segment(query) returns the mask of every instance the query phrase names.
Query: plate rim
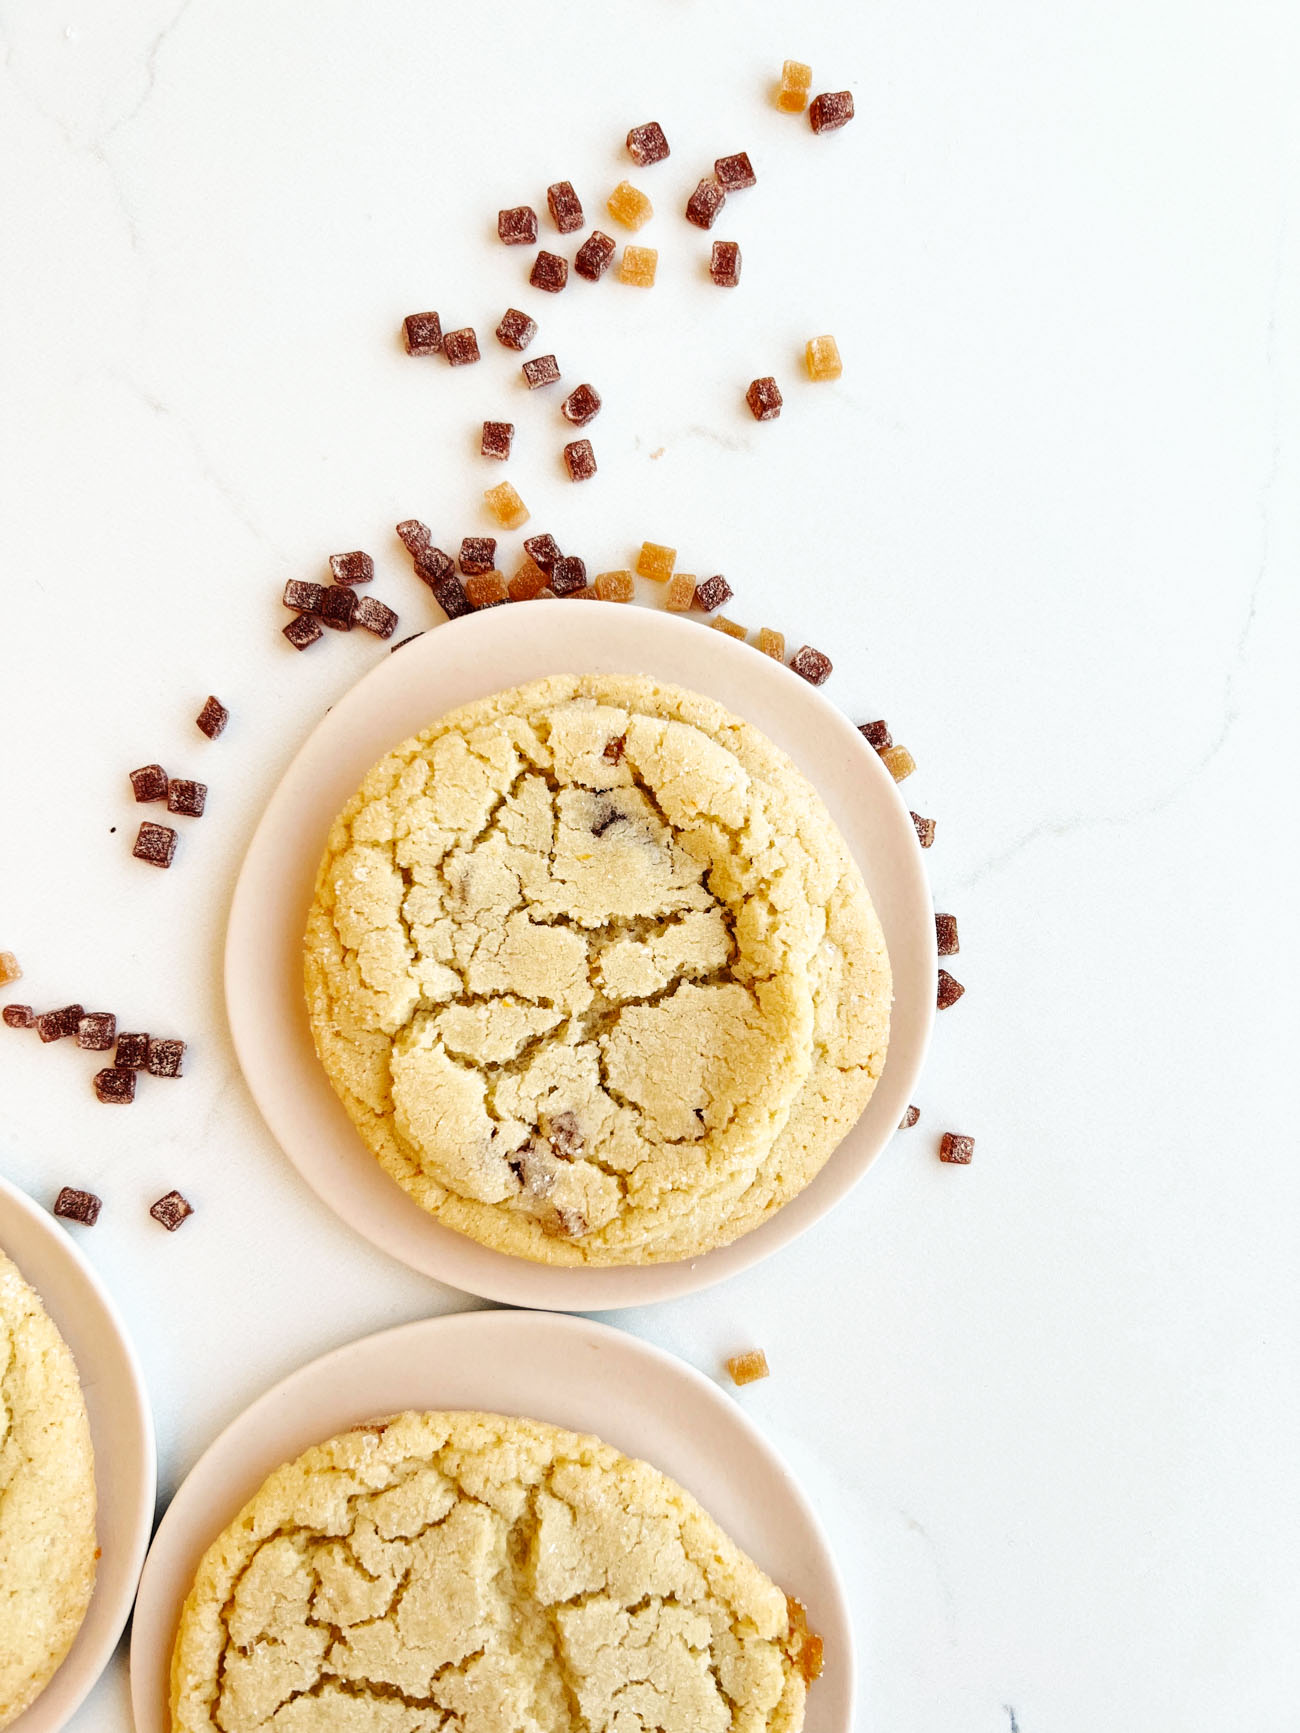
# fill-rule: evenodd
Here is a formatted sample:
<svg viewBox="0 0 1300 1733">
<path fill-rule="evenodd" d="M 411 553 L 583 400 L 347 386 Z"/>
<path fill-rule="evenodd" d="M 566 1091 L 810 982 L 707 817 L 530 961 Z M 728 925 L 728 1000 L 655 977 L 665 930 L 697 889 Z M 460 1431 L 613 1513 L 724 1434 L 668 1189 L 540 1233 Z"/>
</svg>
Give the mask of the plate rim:
<svg viewBox="0 0 1300 1733">
<path fill-rule="evenodd" d="M 241 1433 L 257 1431 L 264 1417 L 288 1405 L 301 1385 L 329 1379 L 335 1364 L 382 1353 L 401 1340 L 443 1335 L 528 1331 L 554 1332 L 603 1345 L 634 1363 L 648 1360 L 667 1376 L 682 1383 L 749 1446 L 778 1479 L 802 1523 L 826 1583 L 827 1609 L 834 1612 L 836 1653 L 843 1658 L 842 1711 L 833 1733 L 850 1733 L 857 1692 L 857 1662 L 849 1600 L 838 1559 L 812 1501 L 788 1463 L 745 1410 L 715 1380 L 662 1347 L 612 1325 L 579 1314 L 517 1308 L 480 1308 L 410 1320 L 341 1344 L 294 1369 L 256 1396 L 209 1441 L 177 1486 L 156 1529 L 141 1571 L 129 1652 L 129 1687 L 133 1724 L 138 1733 L 167 1733 L 156 1720 L 157 1664 L 169 1665 L 181 1603 L 177 1598 L 164 1633 L 159 1637 L 154 1601 L 161 1598 L 164 1584 L 155 1592 L 154 1580 L 183 1562 L 169 1556 L 179 1524 L 191 1522 L 189 1507 L 210 1496 L 205 1481 L 224 1470 L 226 1455 L 239 1450 Z M 193 1560 L 237 1513 L 250 1492 L 231 1508 L 210 1518 L 208 1537 Z M 258 1472 L 257 1485 L 286 1459 L 276 1448 Z M 316 1436 L 296 1448 L 301 1451 L 322 1440 Z M 340 1421 L 337 1431 L 362 1422 Z M 487 1411 L 513 1413 L 505 1405 Z M 335 1388 L 346 1389 L 345 1381 L 335 1380 Z M 157 1647 L 160 1658 L 145 1652 Z"/>
<path fill-rule="evenodd" d="M 132 1475 L 127 1464 L 120 1470 L 132 1507 L 122 1578 L 103 1628 L 92 1641 L 86 1658 L 75 1656 L 104 1580 L 101 1559 L 90 1606 L 70 1649 L 44 1689 L 10 1726 L 10 1733 L 56 1733 L 74 1715 L 106 1672 L 133 1611 L 140 1577 L 151 1539 L 157 1500 L 157 1434 L 149 1393 L 139 1356 L 107 1284 L 80 1246 L 30 1194 L 0 1173 L 0 1197 L 27 1226 L 31 1233 L 49 1248 L 52 1258 L 65 1260 L 92 1297 L 108 1325 L 123 1359 L 130 1404 L 140 1435 L 140 1455 Z M 93 1401 L 86 1399 L 95 1456 L 97 1543 L 103 1545 L 98 1513 L 102 1507 L 101 1440 L 97 1437 Z M 49 1314 L 73 1353 L 80 1381 L 85 1389 L 86 1370 L 70 1338 L 80 1334 L 77 1320 L 69 1323 L 51 1308 Z M 46 1306 L 46 1297 L 25 1265 L 23 1247 L 6 1244 L 3 1249 Z M 51 1698 L 70 1661 L 79 1662 L 58 1694 Z"/>
<path fill-rule="evenodd" d="M 932 895 L 920 845 L 900 790 L 876 753 L 837 706 L 781 663 L 719 633 L 709 645 L 710 665 L 729 662 L 737 680 L 784 681 L 783 691 L 831 731 L 893 811 L 900 851 L 892 866 L 908 881 L 908 897 L 927 913 L 912 937 L 924 950 L 921 1020 L 908 1061 L 901 1060 L 893 1038 L 871 1101 L 898 1096 L 898 1108 L 868 1154 L 844 1160 L 842 1151 L 861 1126 L 860 1115 L 809 1185 L 760 1226 L 729 1244 L 687 1259 L 667 1263 L 606 1266 L 554 1266 L 507 1255 L 460 1234 L 423 1212 L 386 1174 L 383 1179 L 413 1212 L 408 1232 L 359 1221 L 347 1210 L 349 1179 L 333 1177 L 343 1164 L 302 1164 L 293 1124 L 302 1114 L 278 1101 L 259 1046 L 245 1026 L 244 976 L 248 971 L 246 930 L 258 927 L 258 899 L 277 861 L 270 856 L 280 823 L 311 797 L 307 776 L 328 746 L 349 741 L 348 720 L 388 686 L 429 664 L 429 689 L 436 694 L 436 673 L 449 656 L 470 667 L 482 696 L 560 671 L 589 670 L 596 652 L 580 648 L 568 668 L 547 653 L 539 653 L 547 666 L 519 680 L 495 674 L 492 638 L 523 629 L 517 608 L 485 610 L 457 622 L 454 641 L 436 625 L 401 647 L 401 664 L 385 655 L 330 706 L 298 746 L 267 801 L 245 849 L 231 896 L 223 950 L 223 986 L 227 1023 L 244 1082 L 275 1143 L 299 1177 L 332 1212 L 382 1251 L 444 1285 L 503 1305 L 590 1312 L 653 1304 L 703 1290 L 770 1257 L 818 1224 L 856 1185 L 888 1146 L 927 1057 L 934 1026 L 937 964 Z M 635 608 L 635 645 L 618 637 L 633 620 L 633 609 L 581 610 L 615 649 L 598 655 L 605 672 L 637 672 L 646 638 L 665 633 L 668 645 L 699 634 L 701 626 L 651 608 Z M 460 705 L 432 696 L 429 721 Z M 890 942 L 894 987 L 891 1020 L 898 1014 L 898 959 Z M 379 1167 L 352 1127 L 356 1155 Z M 653 672 L 650 677 L 699 691 L 700 685 Z M 704 694 L 744 717 L 744 710 L 705 687 Z M 410 731 L 367 756 L 367 768 Z M 868 862 L 846 840 L 861 871 L 868 874 Z M 403 1216 L 403 1204 L 393 1199 L 380 1207 Z M 299 993 L 294 1008 L 305 1031 L 305 1010 Z M 829 789 L 804 769 L 824 800 Z M 790 747 L 755 723 L 789 757 Z"/>
</svg>

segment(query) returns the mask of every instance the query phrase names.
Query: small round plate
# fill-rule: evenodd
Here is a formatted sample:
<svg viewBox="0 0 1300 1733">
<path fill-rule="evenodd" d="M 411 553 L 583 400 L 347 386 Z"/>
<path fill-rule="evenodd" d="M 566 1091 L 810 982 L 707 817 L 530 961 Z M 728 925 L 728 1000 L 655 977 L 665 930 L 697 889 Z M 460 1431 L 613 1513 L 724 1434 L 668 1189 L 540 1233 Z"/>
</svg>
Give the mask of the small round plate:
<svg viewBox="0 0 1300 1733">
<path fill-rule="evenodd" d="M 227 932 L 225 971 L 228 1016 L 243 1075 L 271 1131 L 316 1193 L 363 1236 L 413 1267 L 459 1289 L 512 1305 L 586 1311 L 638 1306 L 700 1290 L 764 1258 L 811 1226 L 851 1188 L 896 1130 L 919 1072 L 935 1014 L 937 960 L 932 902 L 914 826 L 895 784 L 876 753 L 836 708 L 782 664 L 723 635 L 646 608 L 538 603 L 490 610 L 428 632 L 383 661 L 328 712 L 295 757 L 258 824 L 236 885 Z M 887 937 L 895 990 L 887 1064 L 865 1112 L 812 1183 L 765 1224 L 732 1244 L 685 1262 L 597 1269 L 552 1267 L 504 1255 L 440 1225 L 391 1180 L 363 1144 L 317 1061 L 307 1020 L 302 983 L 302 939 L 319 861 L 330 825 L 378 758 L 455 707 L 517 684 L 561 672 L 644 674 L 707 694 L 762 729 L 817 786 L 863 873 Z"/>
<path fill-rule="evenodd" d="M 38 1295 L 74 1355 L 86 1403 L 93 1443 L 97 1500 L 97 1537 L 101 1553 L 92 1598 L 84 1621 L 67 1656 L 40 1696 L 9 1728 L 7 1733 L 54 1733 L 68 1721 L 106 1668 L 130 1613 L 152 1525 L 156 1493 L 156 1450 L 152 1416 L 140 1368 L 114 1305 L 94 1270 L 58 1223 L 18 1189 L 0 1177 L 0 1246 Z"/>
<path fill-rule="evenodd" d="M 825 1638 L 825 1671 L 810 1693 L 805 1733 L 850 1733 L 853 1695 L 852 1635 L 842 1583 L 817 1517 L 789 1470 L 732 1398 L 698 1372 L 634 1337 L 591 1320 L 538 1312 L 482 1311 L 419 1321 L 381 1332 L 336 1350 L 290 1375 L 255 1402 L 210 1445 L 180 1487 L 160 1524 L 141 1579 L 131 1642 L 131 1688 L 135 1733 L 169 1733 L 169 1661 L 180 1609 L 204 1550 L 275 1468 L 317 1443 L 357 1423 L 410 1409 L 474 1409 L 533 1418 L 596 1436 L 663 1471 L 684 1486 L 772 1579 L 806 1605 L 811 1626 Z"/>
</svg>

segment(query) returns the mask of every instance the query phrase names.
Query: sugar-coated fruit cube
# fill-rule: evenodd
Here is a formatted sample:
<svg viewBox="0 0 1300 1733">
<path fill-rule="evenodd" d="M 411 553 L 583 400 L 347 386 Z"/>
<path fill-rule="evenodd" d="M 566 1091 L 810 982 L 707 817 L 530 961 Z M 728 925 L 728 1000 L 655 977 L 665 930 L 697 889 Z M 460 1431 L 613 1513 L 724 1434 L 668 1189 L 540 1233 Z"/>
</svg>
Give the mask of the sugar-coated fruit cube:
<svg viewBox="0 0 1300 1733">
<path fill-rule="evenodd" d="M 737 286 L 740 278 L 742 260 L 740 247 L 736 242 L 716 241 L 712 244 L 710 264 L 710 277 L 717 286 Z"/>
<path fill-rule="evenodd" d="M 329 559 L 330 570 L 335 583 L 346 586 L 357 585 L 371 581 L 374 576 L 374 560 L 366 553 L 360 550 L 342 554 L 331 555 Z"/>
<path fill-rule="evenodd" d="M 635 232 L 653 217 L 653 204 L 646 195 L 626 179 L 618 184 L 608 198 L 606 207 L 610 216 L 623 227 Z"/>
<path fill-rule="evenodd" d="M 515 530 L 528 521 L 530 513 L 513 485 L 506 481 L 484 492 L 483 498 L 489 512 L 504 529 Z"/>
<path fill-rule="evenodd" d="M 666 609 L 673 612 L 686 612 L 694 606 L 696 582 L 695 574 L 682 572 L 673 574 L 667 581 L 664 604 Z"/>
<path fill-rule="evenodd" d="M 746 393 L 746 400 L 756 420 L 768 421 L 779 417 L 784 400 L 773 376 L 764 376 L 752 381 Z"/>
<path fill-rule="evenodd" d="M 525 205 L 500 210 L 498 214 L 498 236 L 504 245 L 529 245 L 536 243 L 538 231 L 538 219 L 535 209 Z"/>
<path fill-rule="evenodd" d="M 495 421 L 485 421 L 482 425 L 481 443 L 480 448 L 482 456 L 504 461 L 510 457 L 514 431 L 514 424 Z"/>
<path fill-rule="evenodd" d="M 632 128 L 628 133 L 626 142 L 629 153 L 638 166 L 645 167 L 667 158 L 670 154 L 670 148 L 662 127 L 658 122 L 650 122 Z"/>
<path fill-rule="evenodd" d="M 473 575 L 489 572 L 495 568 L 497 543 L 495 537 L 466 537 L 462 542 L 459 557 L 459 567 L 462 574 Z"/>
<path fill-rule="evenodd" d="M 829 657 L 811 646 L 804 645 L 790 658 L 789 667 L 812 685 L 821 686 L 833 671 L 833 665 Z"/>
<path fill-rule="evenodd" d="M 424 312 L 410 315 L 405 318 L 403 326 L 404 343 L 408 353 L 414 356 L 420 356 L 436 353 L 442 348 L 443 338 L 439 314 L 435 312 Z"/>
<path fill-rule="evenodd" d="M 813 70 L 810 65 L 787 59 L 783 64 L 782 74 L 777 93 L 777 106 L 785 112 L 802 112 L 808 105 Z"/>
<path fill-rule="evenodd" d="M 443 352 L 449 364 L 453 366 L 461 366 L 475 363 L 480 360 L 480 353 L 476 334 L 473 328 L 465 327 L 445 334 L 443 340 Z"/>
<path fill-rule="evenodd" d="M 301 651 L 322 638 L 324 631 L 319 618 L 311 614 L 301 614 L 283 628 L 283 636 L 292 644 L 295 649 Z"/>
<path fill-rule="evenodd" d="M 553 221 L 558 231 L 563 234 L 575 232 L 583 227 L 584 217 L 581 203 L 571 183 L 565 181 L 552 184 L 547 190 L 547 204 Z"/>
<path fill-rule="evenodd" d="M 223 731 L 229 719 L 229 710 L 213 695 L 209 695 L 196 720 L 196 726 L 210 739 L 216 739 Z"/>
<path fill-rule="evenodd" d="M 739 1354 L 728 1359 L 726 1363 L 728 1372 L 734 1384 L 740 1386 L 768 1377 L 771 1373 L 764 1350 L 756 1349 Z"/>
<path fill-rule="evenodd" d="M 354 618 L 355 626 L 383 640 L 391 638 L 398 624 L 398 614 L 372 594 L 359 598 Z"/>
<path fill-rule="evenodd" d="M 764 654 L 783 664 L 785 658 L 785 639 L 782 633 L 764 627 L 759 629 L 757 648 Z"/>
<path fill-rule="evenodd" d="M 169 868 L 174 858 L 178 839 L 175 829 L 145 821 L 140 827 L 133 849 L 134 857 L 159 868 Z M 303 615 L 303 619 L 311 618 Z"/>
<path fill-rule="evenodd" d="M 594 230 L 578 250 L 574 260 L 574 270 L 586 280 L 597 281 L 609 267 L 616 251 L 616 242 L 600 230 Z"/>
<path fill-rule="evenodd" d="M 536 335 L 538 327 L 536 321 L 518 309 L 508 308 L 497 328 L 495 334 L 499 342 L 504 346 L 516 351 L 525 350 Z"/>
<path fill-rule="evenodd" d="M 724 577 L 720 573 L 699 581 L 696 587 L 694 606 L 702 612 L 711 612 L 725 605 L 733 596 L 734 592 Z"/>
<path fill-rule="evenodd" d="M 555 356 L 553 354 L 535 358 L 522 364 L 522 371 L 529 389 L 535 389 L 559 381 L 561 376 Z"/>
<path fill-rule="evenodd" d="M 656 249 L 629 245 L 624 248 L 620 269 L 620 280 L 633 286 L 650 287 L 654 285 L 657 269 L 658 253 Z"/>
<path fill-rule="evenodd" d="M 906 747 L 899 745 L 893 745 L 880 752 L 881 759 L 896 782 L 900 782 L 913 773 L 916 768 L 915 760 Z"/>
<path fill-rule="evenodd" d="M 602 405 L 602 400 L 596 390 L 589 384 L 579 384 L 561 404 L 561 413 L 570 423 L 580 426 L 585 425 L 597 415 Z"/>
<path fill-rule="evenodd" d="M 700 228 L 707 230 L 711 228 L 726 200 L 726 191 L 715 175 L 701 179 L 688 201 L 685 212 L 688 221 Z"/>
<path fill-rule="evenodd" d="M 810 380 L 821 381 L 838 379 L 842 373 L 842 363 L 835 338 L 829 334 L 809 339 L 806 345 L 806 365 Z"/>
<path fill-rule="evenodd" d="M 809 104 L 809 120 L 813 131 L 818 134 L 840 128 L 854 118 L 854 102 L 850 91 L 822 93 Z"/>
<path fill-rule="evenodd" d="M 547 293 L 557 293 L 566 286 L 568 273 L 568 264 L 565 258 L 542 249 L 538 254 L 530 273 L 529 282 L 534 287 Z"/>
<path fill-rule="evenodd" d="M 582 439 L 566 444 L 563 449 L 563 457 L 570 480 L 576 482 L 589 479 L 597 473 L 597 463 L 590 440 Z"/>
<path fill-rule="evenodd" d="M 625 569 L 599 574 L 595 580 L 595 588 L 598 598 L 602 600 L 623 603 L 632 602 L 635 587 L 633 574 Z"/>
<path fill-rule="evenodd" d="M 465 580 L 465 592 L 473 609 L 478 610 L 505 604 L 508 600 L 508 588 L 503 574 L 496 569 L 485 573 L 474 574 Z"/>
<path fill-rule="evenodd" d="M 636 571 L 639 575 L 662 582 L 667 580 L 674 572 L 677 550 L 660 544 L 654 544 L 647 541 L 643 543 L 637 559 Z"/>
<path fill-rule="evenodd" d="M 726 193 L 748 189 L 756 184 L 756 176 L 748 154 L 743 151 L 714 160 L 714 174 Z"/>
<path fill-rule="evenodd" d="M 731 637 L 742 640 L 746 639 L 748 628 L 718 613 L 709 623 L 711 626 Z"/>
</svg>

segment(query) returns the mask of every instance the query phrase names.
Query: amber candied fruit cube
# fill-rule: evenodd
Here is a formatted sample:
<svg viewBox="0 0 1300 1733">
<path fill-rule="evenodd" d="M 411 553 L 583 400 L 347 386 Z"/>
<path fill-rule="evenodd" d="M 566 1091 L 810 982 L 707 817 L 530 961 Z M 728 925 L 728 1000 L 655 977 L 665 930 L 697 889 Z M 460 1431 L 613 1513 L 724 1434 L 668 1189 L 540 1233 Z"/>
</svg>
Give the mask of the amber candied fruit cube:
<svg viewBox="0 0 1300 1733">
<path fill-rule="evenodd" d="M 785 662 L 785 639 L 782 633 L 764 627 L 759 629 L 757 647 L 760 652 L 780 662 Z"/>
<path fill-rule="evenodd" d="M 806 345 L 806 364 L 809 378 L 814 381 L 824 381 L 838 379 L 842 373 L 842 364 L 836 341 L 833 336 L 825 335 L 809 339 Z"/>
<path fill-rule="evenodd" d="M 635 586 L 633 574 L 625 569 L 598 574 L 594 586 L 598 599 L 620 603 L 630 602 L 633 598 Z"/>
<path fill-rule="evenodd" d="M 502 482 L 497 486 L 484 492 L 484 501 L 490 513 L 502 527 L 511 530 L 519 528 L 529 519 L 530 513 L 515 488 L 508 482 Z"/>
<path fill-rule="evenodd" d="M 647 542 L 643 543 L 636 562 L 636 574 L 661 582 L 665 581 L 672 575 L 675 565 L 677 550 L 663 545 Z"/>
<path fill-rule="evenodd" d="M 715 175 L 702 178 L 688 201 L 685 211 L 686 219 L 699 228 L 709 230 L 726 201 L 726 191 Z"/>
<path fill-rule="evenodd" d="M 543 249 L 538 254 L 530 273 L 529 282 L 534 287 L 547 293 L 558 293 L 567 285 L 568 263 L 564 258 Z"/>
<path fill-rule="evenodd" d="M 575 482 L 589 479 L 597 473 L 597 464 L 591 442 L 585 438 L 565 444 L 563 451 L 564 462 L 570 479 Z"/>
<path fill-rule="evenodd" d="M 585 425 L 597 415 L 602 405 L 602 399 L 593 386 L 584 383 L 577 386 L 561 404 L 561 412 L 565 419 L 574 425 L 581 426 Z"/>
<path fill-rule="evenodd" d="M 724 576 L 716 574 L 699 582 L 696 588 L 694 606 L 702 612 L 711 612 L 723 606 L 732 598 L 734 593 Z"/>
<path fill-rule="evenodd" d="M 616 243 L 612 238 L 598 230 L 594 230 L 578 250 L 574 259 L 574 268 L 577 274 L 590 281 L 597 281 L 609 267 L 616 251 Z"/>
<path fill-rule="evenodd" d="M 719 286 L 737 286 L 740 278 L 742 260 L 740 247 L 736 242 L 713 241 L 709 270 L 712 281 Z"/>
<path fill-rule="evenodd" d="M 575 232 L 583 227 L 584 218 L 582 205 L 571 183 L 565 181 L 553 184 L 547 188 L 547 202 L 551 217 L 558 231 L 563 234 Z"/>
<path fill-rule="evenodd" d="M 726 1361 L 727 1370 L 734 1384 L 740 1386 L 762 1379 L 770 1375 L 770 1370 L 764 1350 L 755 1349 L 731 1357 Z"/>
<path fill-rule="evenodd" d="M 940 1160 L 947 1163 L 964 1165 L 972 1163 L 974 1149 L 974 1139 L 970 1137 L 946 1132 L 942 1135 L 939 1152 Z"/>
<path fill-rule="evenodd" d="M 645 167 L 667 158 L 670 154 L 670 148 L 662 127 L 658 122 L 650 122 L 632 128 L 628 133 L 626 142 L 629 153 L 638 166 Z"/>
<path fill-rule="evenodd" d="M 664 603 L 666 610 L 674 612 L 684 612 L 690 610 L 694 604 L 696 580 L 693 573 L 675 573 L 668 580 Z"/>
<path fill-rule="evenodd" d="M 822 93 L 813 100 L 809 107 L 809 120 L 813 131 L 818 134 L 841 128 L 854 118 L 854 104 L 852 94 L 848 91 Z"/>
<path fill-rule="evenodd" d="M 812 69 L 810 65 L 787 59 L 783 64 L 781 79 L 777 91 L 777 106 L 785 112 L 801 112 L 807 107 L 811 85 Z"/>
<path fill-rule="evenodd" d="M 744 640 L 747 636 L 748 628 L 718 613 L 709 623 L 710 626 L 733 638 Z"/>
<path fill-rule="evenodd" d="M 625 179 L 618 184 L 608 198 L 606 207 L 609 215 L 621 225 L 634 232 L 644 226 L 653 216 L 653 205 L 648 197 Z"/>
<path fill-rule="evenodd" d="M 534 600 L 548 584 L 547 574 L 530 558 L 525 556 L 520 568 L 508 582 L 508 597 L 512 602 Z"/>
<path fill-rule="evenodd" d="M 475 331 L 471 328 L 462 328 L 446 333 L 443 338 L 443 352 L 450 365 L 459 366 L 476 363 L 481 358 Z"/>
<path fill-rule="evenodd" d="M 505 245 L 528 245 L 536 243 L 538 232 L 538 218 L 535 210 L 527 205 L 500 210 L 498 214 L 498 237 Z"/>
<path fill-rule="evenodd" d="M 911 811 L 910 815 L 917 833 L 919 845 L 923 848 L 930 848 L 933 844 L 936 828 L 936 821 Z"/>
<path fill-rule="evenodd" d="M 756 185 L 756 176 L 748 153 L 740 152 L 714 160 L 714 174 L 727 193 L 748 189 Z"/>
<path fill-rule="evenodd" d="M 804 645 L 790 659 L 788 666 L 812 685 L 819 686 L 826 681 L 833 669 L 832 661 L 823 653 L 809 645 Z"/>
<path fill-rule="evenodd" d="M 915 760 L 907 748 L 900 745 L 893 745 L 879 752 L 881 759 L 896 782 L 900 782 L 913 773 L 916 768 Z"/>
<path fill-rule="evenodd" d="M 515 429 L 513 424 L 494 421 L 485 421 L 482 425 L 480 448 L 481 455 L 503 461 L 509 459 Z"/>
<path fill-rule="evenodd" d="M 471 575 L 465 580 L 464 589 L 472 609 L 479 610 L 504 604 L 508 599 L 508 587 L 503 574 L 496 569 L 488 572 Z"/>
<path fill-rule="evenodd" d="M 783 399 L 774 377 L 764 376 L 752 381 L 746 393 L 746 400 L 756 420 L 767 421 L 780 417 Z"/>
<path fill-rule="evenodd" d="M 522 371 L 529 389 L 536 389 L 542 386 L 558 382 L 561 376 L 555 356 L 552 354 L 535 358 L 522 364 Z"/>
<path fill-rule="evenodd" d="M 518 309 L 508 308 L 497 328 L 495 334 L 499 342 L 504 346 L 517 351 L 525 350 L 536 335 L 538 327 L 536 321 Z"/>
<path fill-rule="evenodd" d="M 414 356 L 433 354 L 441 349 L 443 342 L 440 319 L 438 312 L 429 311 L 406 316 L 403 326 L 403 340 L 408 353 Z"/>
<path fill-rule="evenodd" d="M 497 539 L 490 537 L 465 537 L 462 542 L 459 557 L 459 566 L 462 574 L 469 575 L 487 573 L 495 568 Z"/>
<path fill-rule="evenodd" d="M 633 286 L 650 287 L 654 285 L 656 276 L 658 253 L 656 249 L 629 245 L 624 248 L 620 269 L 620 280 Z"/>
</svg>

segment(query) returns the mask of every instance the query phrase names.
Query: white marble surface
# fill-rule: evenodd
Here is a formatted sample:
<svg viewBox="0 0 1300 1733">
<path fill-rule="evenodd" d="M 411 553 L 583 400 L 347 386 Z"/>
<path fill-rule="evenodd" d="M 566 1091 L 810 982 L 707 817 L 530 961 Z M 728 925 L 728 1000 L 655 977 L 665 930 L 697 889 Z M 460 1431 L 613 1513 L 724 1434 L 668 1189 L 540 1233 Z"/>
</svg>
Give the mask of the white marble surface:
<svg viewBox="0 0 1300 1733">
<path fill-rule="evenodd" d="M 90 1056 L 0 1029 L 0 1166 L 42 1200 L 71 1180 L 107 1198 L 86 1247 L 125 1309 L 152 1381 L 166 1494 L 219 1426 L 278 1375 L 327 1347 L 393 1321 L 468 1305 L 359 1244 L 298 1182 L 252 1110 L 228 1048 L 218 966 L 231 879 L 266 795 L 313 721 L 385 649 L 358 633 L 295 657 L 279 638 L 279 588 L 336 548 L 370 547 L 405 631 L 435 620 L 390 531 L 412 512 L 449 540 L 482 528 L 475 421 L 502 413 L 520 425 L 513 475 L 541 525 L 607 567 L 649 536 L 733 580 L 736 618 L 827 647 L 838 664 L 829 692 L 856 719 L 884 714 L 920 761 L 911 803 L 940 821 L 931 863 L 937 905 L 959 914 L 966 999 L 941 1019 L 919 1099 L 924 1115 L 833 1217 L 777 1259 L 716 1291 L 619 1321 L 711 1372 L 734 1346 L 763 1343 L 775 1376 L 739 1397 L 806 1477 L 836 1537 L 857 1612 L 864 1726 L 904 1733 L 1069 1733 L 1295 1727 L 1297 1478 L 1294 1055 L 1294 650 L 1300 400 L 1295 8 L 1286 0 L 830 5 L 535 0 L 519 5 L 0 2 L 0 546 L 5 600 L 0 715 L 0 947 L 17 950 L 41 1006 L 77 999 L 192 1040 L 191 1074 L 111 1113 L 89 1094 Z M 494 212 L 570 177 L 592 207 L 623 170 L 623 131 L 654 115 L 675 155 L 638 178 L 659 202 L 660 286 L 574 285 L 552 304 L 521 286 L 525 255 L 492 241 Z M 487 335 L 507 302 L 535 308 L 566 372 L 602 388 L 598 481 L 576 490 L 556 472 L 561 426 Z M 167 876 L 133 863 L 126 768 L 154 759 L 211 784 L 209 808 Z M 744 284 L 726 295 L 700 278 L 707 242 L 675 213 L 716 153 L 747 147 L 761 184 L 729 204 L 715 233 L 743 243 Z M 823 140 L 764 101 L 786 54 L 814 62 L 817 88 L 853 87 L 860 119 Z M 398 319 L 427 304 L 485 334 L 485 362 L 459 373 L 399 353 Z M 120 1663 L 75 1720 L 76 1733 L 119 1733 L 130 1724 Z M 798 384 L 801 340 L 826 329 L 841 339 L 842 385 Z M 762 371 L 791 381 L 781 422 L 757 427 L 738 394 Z M 144 1208 L 175 1183 L 198 1205 L 183 1233 L 166 1238 Z M 235 713 L 224 739 L 207 744 L 190 720 L 210 689 Z M 968 1171 L 934 1159 L 941 1128 L 976 1135 Z"/>
</svg>

